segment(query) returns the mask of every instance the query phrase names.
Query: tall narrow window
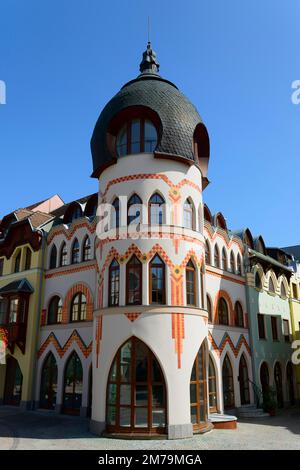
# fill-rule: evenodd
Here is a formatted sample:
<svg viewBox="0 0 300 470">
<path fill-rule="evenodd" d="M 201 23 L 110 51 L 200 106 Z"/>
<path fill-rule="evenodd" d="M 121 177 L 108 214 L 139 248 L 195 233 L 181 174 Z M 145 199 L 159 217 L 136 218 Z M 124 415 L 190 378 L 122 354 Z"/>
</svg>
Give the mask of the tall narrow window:
<svg viewBox="0 0 300 470">
<path fill-rule="evenodd" d="M 20 272 L 21 258 L 21 250 L 19 250 L 15 258 L 14 268 L 14 272 L 16 273 Z"/>
<path fill-rule="evenodd" d="M 230 269 L 232 273 L 235 273 L 235 262 L 234 255 L 233 251 L 231 251 L 230 256 Z"/>
<path fill-rule="evenodd" d="M 44 362 L 41 375 L 40 398 L 40 402 L 39 404 L 40 408 L 55 409 L 57 392 L 57 364 L 54 355 L 50 352 Z"/>
<path fill-rule="evenodd" d="M 283 321 L 283 330 L 284 338 L 285 342 L 290 342 L 290 337 L 289 324 L 289 320 L 285 319 Z"/>
<path fill-rule="evenodd" d="M 222 266 L 224 271 L 227 271 L 228 270 L 227 261 L 227 257 L 225 248 L 223 246 L 222 253 Z"/>
<path fill-rule="evenodd" d="M 219 249 L 217 245 L 215 245 L 214 252 L 214 266 L 218 268 L 220 268 L 220 254 Z"/>
<path fill-rule="evenodd" d="M 8 303 L 7 299 L 3 298 L 1 299 L 0 300 L 0 325 L 6 325 L 7 321 L 7 309 Z"/>
<path fill-rule="evenodd" d="M 190 305 L 195 306 L 196 304 L 196 274 L 194 265 L 191 259 L 189 261 L 186 266 L 186 301 L 187 305 Z"/>
<path fill-rule="evenodd" d="M 49 269 L 53 269 L 56 268 L 57 264 L 57 249 L 55 244 L 54 244 L 51 249 L 50 256 L 50 260 Z"/>
<path fill-rule="evenodd" d="M 68 255 L 67 251 L 67 247 L 65 242 L 64 241 L 61 247 L 60 254 L 60 266 L 66 266 L 67 264 L 67 255 Z"/>
<path fill-rule="evenodd" d="M 209 296 L 207 294 L 207 305 L 208 317 L 208 321 L 211 322 L 212 322 L 212 306 L 211 301 Z"/>
<path fill-rule="evenodd" d="M 83 244 L 83 261 L 87 261 L 92 259 L 92 256 L 91 243 L 90 239 L 87 235 L 86 237 Z"/>
<path fill-rule="evenodd" d="M 271 321 L 272 337 L 273 341 L 278 341 L 278 332 L 277 321 L 277 317 L 275 316 L 271 316 Z"/>
<path fill-rule="evenodd" d="M 126 303 L 130 305 L 135 304 L 142 304 L 142 264 L 134 254 L 127 264 L 126 269 Z"/>
<path fill-rule="evenodd" d="M 133 224 L 137 225 L 137 224 L 141 223 L 142 203 L 141 199 L 140 198 L 137 194 L 133 194 L 135 195 L 132 195 L 128 202 L 128 206 L 127 211 L 128 209 L 127 221 L 128 225 Z"/>
<path fill-rule="evenodd" d="M 219 300 L 218 305 L 218 316 L 219 324 L 225 325 L 229 325 L 229 316 L 227 303 L 224 298 L 221 297 Z"/>
<path fill-rule="evenodd" d="M 165 265 L 161 258 L 156 254 L 149 264 L 149 290 L 150 296 L 149 294 L 150 299 L 148 300 L 152 303 L 165 304 Z"/>
<path fill-rule="evenodd" d="M 25 270 L 29 270 L 31 267 L 31 263 L 32 253 L 30 248 L 28 247 L 26 248 L 25 263 Z"/>
<path fill-rule="evenodd" d="M 112 228 L 116 229 L 120 227 L 120 209 L 119 198 L 115 198 L 112 204 Z"/>
<path fill-rule="evenodd" d="M 258 331 L 259 339 L 266 339 L 265 325 L 264 316 L 263 314 L 257 314 L 258 326 Z"/>
<path fill-rule="evenodd" d="M 193 365 L 190 383 L 190 395 L 191 415 L 191 419 L 194 429 L 200 429 L 204 427 L 206 423 L 207 419 L 207 381 L 206 358 L 206 349 L 204 344 L 202 343 Z"/>
<path fill-rule="evenodd" d="M 183 210 L 183 227 L 189 229 L 193 229 L 194 210 L 192 202 L 189 197 L 184 203 Z"/>
<path fill-rule="evenodd" d="M 255 287 L 258 289 L 262 289 L 262 285 L 261 276 L 260 277 L 259 272 L 256 272 L 255 275 Z"/>
<path fill-rule="evenodd" d="M 162 225 L 164 221 L 164 214 L 165 202 L 163 198 L 157 193 L 156 193 L 151 196 L 151 197 L 149 201 L 149 224 L 152 225 Z"/>
<path fill-rule="evenodd" d="M 269 282 L 269 292 L 274 293 L 275 293 L 275 288 L 274 283 L 271 276 L 270 275 Z"/>
<path fill-rule="evenodd" d="M 227 355 L 226 354 L 223 364 L 222 370 L 223 388 L 223 395 L 224 407 L 225 409 L 229 409 L 234 407 L 234 393 L 233 372 L 232 367 L 229 359 Z"/>
<path fill-rule="evenodd" d="M 111 263 L 109 269 L 109 306 L 117 306 L 119 305 L 119 301 L 120 279 L 120 267 L 118 262 L 117 262 L 115 258 Z"/>
<path fill-rule="evenodd" d="M 71 321 L 73 322 L 82 321 L 86 320 L 86 298 L 84 294 L 82 293 L 77 293 L 73 298 L 71 304 Z"/>
<path fill-rule="evenodd" d="M 242 265 L 241 258 L 240 254 L 238 254 L 237 259 L 237 273 L 238 275 L 242 275 Z"/>
<path fill-rule="evenodd" d="M 74 241 L 72 246 L 71 261 L 72 264 L 75 264 L 80 262 L 80 248 L 79 243 L 77 239 L 77 237 Z"/>
<path fill-rule="evenodd" d="M 214 365 L 211 357 L 209 357 L 209 371 L 208 375 L 209 385 L 209 405 L 210 413 L 216 413 L 217 411 L 217 390 L 216 377 L 216 373 Z"/>
<path fill-rule="evenodd" d="M 250 403 L 249 381 L 247 364 L 243 353 L 240 360 L 239 369 L 239 375 L 240 393 L 241 405 L 246 405 Z"/>
<path fill-rule="evenodd" d="M 60 297 L 58 296 L 54 296 L 51 300 L 49 304 L 48 315 L 48 324 L 54 324 L 61 323 L 62 321 L 62 301 Z"/>
<path fill-rule="evenodd" d="M 211 263 L 211 257 L 210 246 L 207 240 L 206 239 L 205 246 L 205 261 L 206 265 L 210 265 Z"/>
<path fill-rule="evenodd" d="M 244 327 L 244 321 L 243 314 L 243 310 L 241 305 L 240 302 L 236 302 L 235 305 L 235 325 L 239 327 Z"/>
<path fill-rule="evenodd" d="M 281 283 L 281 296 L 285 298 L 287 297 L 286 289 L 283 280 Z"/>
<path fill-rule="evenodd" d="M 63 408 L 63 412 L 67 414 L 76 415 L 80 415 L 80 409 L 82 401 L 83 383 L 83 370 L 81 361 L 76 352 L 74 351 L 71 355 L 66 365 L 64 377 L 64 385 Z"/>
</svg>

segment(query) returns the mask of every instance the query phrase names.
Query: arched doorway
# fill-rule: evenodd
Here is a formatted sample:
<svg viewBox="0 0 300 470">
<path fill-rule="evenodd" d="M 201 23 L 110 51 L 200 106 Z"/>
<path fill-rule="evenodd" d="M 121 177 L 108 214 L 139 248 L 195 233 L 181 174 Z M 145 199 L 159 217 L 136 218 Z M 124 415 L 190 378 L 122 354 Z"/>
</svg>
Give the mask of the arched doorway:
<svg viewBox="0 0 300 470">
<path fill-rule="evenodd" d="M 166 389 L 163 374 L 160 366 L 156 358 L 150 349 L 141 341 L 134 336 L 119 348 L 112 364 L 109 375 L 107 389 L 107 396 L 106 419 L 108 432 L 131 433 L 164 433 L 167 424 L 166 401 Z"/>
<path fill-rule="evenodd" d="M 79 415 L 82 401 L 83 377 L 83 372 L 82 365 L 80 359 L 75 351 L 71 355 L 66 365 L 64 379 L 64 389 L 63 408 L 63 412 L 66 414 Z"/>
<path fill-rule="evenodd" d="M 17 360 L 13 356 L 8 356 L 6 363 L 6 375 L 5 379 L 4 400 L 4 404 L 8 405 L 19 406 L 21 400 L 22 392 L 22 388 L 23 376 L 19 365 Z"/>
<path fill-rule="evenodd" d="M 277 403 L 278 407 L 281 408 L 283 407 L 283 397 L 282 378 L 282 374 L 281 367 L 279 363 L 280 362 L 276 362 L 274 369 L 274 377 L 276 389 Z"/>
<path fill-rule="evenodd" d="M 266 362 L 264 362 L 261 364 L 260 373 L 260 379 L 263 395 L 267 394 L 269 391 L 269 373 L 268 366 Z"/>
<path fill-rule="evenodd" d="M 207 425 L 207 382 L 206 359 L 206 350 L 205 345 L 203 342 L 194 361 L 191 377 L 190 384 L 190 392 L 191 414 L 191 420 L 195 431 L 200 430 Z"/>
<path fill-rule="evenodd" d="M 286 375 L 288 390 L 288 394 L 290 405 L 292 405 L 292 407 L 295 403 L 294 384 L 293 373 L 293 367 L 291 362 L 288 362 L 286 370 Z"/>
<path fill-rule="evenodd" d="M 228 355 L 226 355 L 223 362 L 222 372 L 223 390 L 224 409 L 227 409 L 234 408 L 235 404 L 234 399 L 234 391 L 233 372 L 230 360 L 229 359 Z"/>
<path fill-rule="evenodd" d="M 239 375 L 240 393 L 241 405 L 245 405 L 250 403 L 249 381 L 247 364 L 245 359 L 244 354 L 242 354 L 239 365 Z"/>
<path fill-rule="evenodd" d="M 211 357 L 209 357 L 209 369 L 208 373 L 209 387 L 209 409 L 211 413 L 216 413 L 217 411 L 217 391 L 216 374 L 215 367 L 213 361 Z"/>
<path fill-rule="evenodd" d="M 50 352 L 46 358 L 44 362 L 41 376 L 40 399 L 40 408 L 55 409 L 57 392 L 57 364 L 54 355 Z"/>
</svg>

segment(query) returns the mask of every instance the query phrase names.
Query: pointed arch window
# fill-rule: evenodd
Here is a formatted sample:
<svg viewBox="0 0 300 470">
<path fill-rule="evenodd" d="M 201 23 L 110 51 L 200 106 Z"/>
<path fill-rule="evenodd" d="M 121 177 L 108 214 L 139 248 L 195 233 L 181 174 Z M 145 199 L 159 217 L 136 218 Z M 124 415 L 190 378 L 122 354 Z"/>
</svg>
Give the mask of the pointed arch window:
<svg viewBox="0 0 300 470">
<path fill-rule="evenodd" d="M 237 301 L 235 304 L 235 325 L 238 327 L 244 327 L 244 319 L 243 310 L 240 302 Z"/>
<path fill-rule="evenodd" d="M 275 288 L 273 280 L 271 276 L 269 278 L 269 292 L 274 293 L 275 293 Z"/>
<path fill-rule="evenodd" d="M 67 251 L 67 247 L 65 242 L 64 241 L 61 247 L 60 254 L 60 266 L 66 266 L 67 264 L 67 255 L 68 255 Z"/>
<path fill-rule="evenodd" d="M 28 247 L 26 247 L 25 260 L 25 270 L 29 270 L 31 268 L 32 252 L 30 248 Z"/>
<path fill-rule="evenodd" d="M 15 258 L 14 267 L 14 273 L 16 273 L 20 272 L 21 264 L 21 250 L 19 250 Z"/>
<path fill-rule="evenodd" d="M 116 259 L 113 259 L 113 260 L 110 265 L 109 270 L 109 306 L 118 306 L 119 304 L 120 279 L 120 266 Z"/>
<path fill-rule="evenodd" d="M 215 367 L 213 361 L 211 357 L 209 357 L 209 368 L 208 372 L 209 388 L 209 407 L 210 413 L 216 413 L 217 411 L 217 391 L 216 374 Z"/>
<path fill-rule="evenodd" d="M 50 262 L 49 269 L 53 269 L 56 268 L 57 264 L 57 249 L 55 244 L 54 244 L 51 249 L 50 256 Z"/>
<path fill-rule="evenodd" d="M 206 349 L 204 344 L 202 344 L 195 359 L 192 371 L 190 383 L 190 393 L 191 415 L 191 419 L 193 426 L 194 430 L 203 428 L 206 424 L 207 420 L 207 382 L 206 359 Z"/>
<path fill-rule="evenodd" d="M 223 297 L 222 296 L 219 300 L 218 305 L 218 320 L 219 324 L 224 325 L 229 325 L 229 315 L 227 303 Z"/>
<path fill-rule="evenodd" d="M 208 317 L 208 321 L 211 322 L 212 322 L 212 306 L 211 301 L 209 296 L 208 295 L 206 296 L 207 300 L 207 305 Z"/>
<path fill-rule="evenodd" d="M 83 380 L 83 370 L 81 361 L 76 352 L 74 351 L 69 358 L 65 369 L 64 380 L 63 412 L 67 414 L 75 415 L 79 415 L 82 402 Z"/>
<path fill-rule="evenodd" d="M 134 254 L 126 265 L 126 304 L 131 305 L 138 304 L 138 305 L 142 304 L 142 264 Z"/>
<path fill-rule="evenodd" d="M 225 248 L 223 246 L 222 253 L 222 267 L 224 271 L 228 271 L 227 260 L 227 256 Z"/>
<path fill-rule="evenodd" d="M 281 283 L 281 296 L 285 298 L 287 297 L 287 294 L 285 286 L 283 280 Z"/>
<path fill-rule="evenodd" d="M 193 263 L 190 259 L 186 266 L 186 304 L 188 305 L 195 306 L 196 304 L 196 272 L 194 264 Z"/>
<path fill-rule="evenodd" d="M 112 205 L 112 228 L 117 229 L 120 227 L 120 204 L 119 199 L 120 198 L 116 197 L 113 202 Z"/>
<path fill-rule="evenodd" d="M 235 273 L 235 260 L 233 251 L 231 251 L 230 256 L 230 269 L 232 273 Z"/>
<path fill-rule="evenodd" d="M 151 197 L 149 201 L 149 224 L 152 225 L 161 225 L 164 223 L 165 201 L 158 193 L 154 193 Z"/>
<path fill-rule="evenodd" d="M 205 261 L 206 265 L 210 265 L 211 263 L 211 253 L 210 246 L 207 240 L 206 239 L 205 246 Z"/>
<path fill-rule="evenodd" d="M 224 408 L 227 409 L 234 408 L 235 403 L 234 402 L 234 391 L 233 372 L 231 364 L 227 354 L 226 355 L 223 362 L 222 372 L 223 388 L 223 394 Z"/>
<path fill-rule="evenodd" d="M 92 259 L 92 255 L 91 242 L 89 236 L 86 236 L 83 245 L 83 261 L 87 261 Z"/>
<path fill-rule="evenodd" d="M 242 275 L 242 263 L 240 254 L 238 254 L 237 259 L 237 273 L 238 275 Z"/>
<path fill-rule="evenodd" d="M 48 324 L 54 324 L 61 323 L 62 321 L 62 308 L 63 306 L 61 298 L 58 296 L 54 296 L 50 301 L 48 311 Z"/>
<path fill-rule="evenodd" d="M 258 289 L 262 289 L 262 284 L 261 277 L 259 273 L 260 272 L 256 272 L 255 277 L 255 287 Z"/>
<path fill-rule="evenodd" d="M 161 258 L 157 255 L 155 255 L 149 264 L 149 300 L 150 304 L 156 303 L 161 304 L 165 304 L 165 265 Z"/>
<path fill-rule="evenodd" d="M 54 355 L 50 352 L 46 358 L 45 363 L 44 361 L 41 377 L 40 397 L 40 401 L 39 406 L 44 409 L 55 409 L 57 393 L 57 364 Z"/>
<path fill-rule="evenodd" d="M 77 239 L 77 237 L 74 241 L 72 246 L 71 261 L 72 264 L 76 264 L 80 262 L 80 248 L 79 243 Z"/>
<path fill-rule="evenodd" d="M 218 268 L 220 268 L 220 254 L 219 250 L 218 245 L 215 245 L 214 252 L 214 266 Z"/>
<path fill-rule="evenodd" d="M 137 194 L 133 194 L 130 198 L 128 202 L 127 213 L 127 221 L 128 225 L 133 224 L 137 225 L 137 224 L 141 223 L 142 205 L 142 201 L 141 199 Z"/>
<path fill-rule="evenodd" d="M 86 320 L 86 298 L 84 294 L 80 292 L 75 295 L 72 300 L 71 305 L 71 321 L 74 322 L 82 321 Z"/>
<path fill-rule="evenodd" d="M 246 405 L 250 403 L 250 396 L 249 385 L 248 370 L 247 363 L 245 359 L 244 354 L 242 354 L 239 365 L 239 377 L 240 393 L 241 405 Z"/>
<path fill-rule="evenodd" d="M 194 218 L 194 211 L 193 204 L 190 198 L 187 198 L 184 203 L 183 210 L 183 227 L 191 230 L 195 227 L 193 227 L 194 223 L 193 224 Z"/>
</svg>

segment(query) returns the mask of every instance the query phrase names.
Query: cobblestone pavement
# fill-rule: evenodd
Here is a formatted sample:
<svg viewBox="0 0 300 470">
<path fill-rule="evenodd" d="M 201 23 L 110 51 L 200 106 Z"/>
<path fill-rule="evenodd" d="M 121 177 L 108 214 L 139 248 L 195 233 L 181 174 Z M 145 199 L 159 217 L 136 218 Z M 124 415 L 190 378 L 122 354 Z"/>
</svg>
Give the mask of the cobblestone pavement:
<svg viewBox="0 0 300 470">
<path fill-rule="evenodd" d="M 0 450 L 11 449 L 70 449 L 85 450 L 89 449 L 102 450 L 114 450 L 139 449 L 164 450 L 173 449 L 177 450 L 228 449 L 300 449 L 300 409 L 290 409 L 282 412 L 276 416 L 248 421 L 239 421 L 237 430 L 215 430 L 203 435 L 197 435 L 190 439 L 178 440 L 126 440 L 102 438 L 93 435 L 88 431 L 89 421 L 82 418 L 57 415 L 47 411 L 21 412 L 15 408 L 1 406 L 0 411 Z"/>
</svg>

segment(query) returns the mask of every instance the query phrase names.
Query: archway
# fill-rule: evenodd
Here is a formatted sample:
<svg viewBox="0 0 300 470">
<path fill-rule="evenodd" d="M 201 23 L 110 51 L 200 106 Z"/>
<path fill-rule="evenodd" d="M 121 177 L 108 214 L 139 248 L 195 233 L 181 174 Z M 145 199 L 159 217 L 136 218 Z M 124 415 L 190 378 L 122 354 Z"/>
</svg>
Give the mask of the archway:
<svg viewBox="0 0 300 470">
<path fill-rule="evenodd" d="M 234 408 L 235 404 L 234 399 L 234 391 L 233 372 L 231 364 L 228 355 L 226 355 L 223 362 L 222 371 L 223 391 L 224 409 L 227 409 Z"/>
<path fill-rule="evenodd" d="M 248 369 L 246 361 L 244 355 L 242 354 L 239 365 L 239 375 L 240 393 L 241 405 L 245 405 L 250 403 L 249 381 L 248 373 Z"/>
<path fill-rule="evenodd" d="M 293 367 L 291 362 L 288 362 L 286 370 L 286 374 L 288 390 L 288 396 L 290 405 L 292 405 L 292 407 L 295 403 L 294 384 L 293 373 Z"/>
<path fill-rule="evenodd" d="M 41 375 L 40 398 L 40 408 L 55 409 L 57 393 L 57 364 L 54 355 L 50 352 L 46 358 L 44 362 L 42 371 Z"/>
<path fill-rule="evenodd" d="M 157 433 L 165 433 L 167 421 L 166 392 L 165 382 L 161 368 L 156 358 L 148 346 L 136 337 L 132 337 L 120 347 L 113 361 L 108 378 L 106 408 L 107 432 L 152 434 Z"/>
<path fill-rule="evenodd" d="M 21 400 L 22 392 L 22 388 L 23 376 L 19 365 L 17 360 L 13 356 L 8 356 L 6 364 L 6 372 L 4 394 L 4 404 L 8 405 L 19 406 Z"/>
<path fill-rule="evenodd" d="M 281 367 L 279 363 L 280 362 L 276 362 L 274 369 L 274 377 L 276 389 L 277 400 L 277 404 L 279 408 L 282 408 L 283 406 L 283 397 L 282 378 L 282 374 Z"/>
<path fill-rule="evenodd" d="M 191 377 L 190 386 L 191 419 L 193 426 L 194 430 L 199 430 L 207 426 L 207 382 L 206 359 L 206 350 L 205 345 L 203 342 L 194 361 Z"/>
<path fill-rule="evenodd" d="M 266 362 L 264 362 L 261 364 L 260 371 L 260 379 L 263 395 L 267 394 L 269 391 L 269 373 L 268 366 Z"/>
<path fill-rule="evenodd" d="M 75 351 L 71 355 L 66 365 L 64 377 L 64 388 L 63 409 L 63 413 L 75 415 L 79 415 L 82 401 L 83 379 L 83 372 L 82 365 L 80 359 Z"/>
</svg>

